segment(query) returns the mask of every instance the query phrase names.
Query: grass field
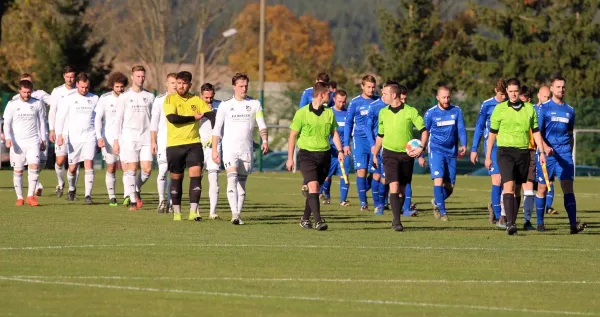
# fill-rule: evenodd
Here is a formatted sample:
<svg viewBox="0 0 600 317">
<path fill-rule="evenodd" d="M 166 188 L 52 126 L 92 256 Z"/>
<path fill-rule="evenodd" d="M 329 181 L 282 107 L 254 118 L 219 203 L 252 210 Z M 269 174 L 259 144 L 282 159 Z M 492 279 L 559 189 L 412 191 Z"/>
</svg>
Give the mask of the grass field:
<svg viewBox="0 0 600 317">
<path fill-rule="evenodd" d="M 245 226 L 231 226 L 222 176 L 219 212 L 227 220 L 195 222 L 173 222 L 171 216 L 157 214 L 155 210 L 156 196 L 145 195 L 145 206 L 142 212 L 129 212 L 123 208 L 106 206 L 104 173 L 97 171 L 93 206 L 84 206 L 82 200 L 72 203 L 53 197 L 54 171 L 44 171 L 41 178 L 46 187 L 40 208 L 15 207 L 11 172 L 1 171 L 0 176 L 0 258 L 0 316 L 494 316 L 554 316 L 567 315 L 600 316 L 600 210 L 598 206 L 600 179 L 577 179 L 576 186 L 579 218 L 589 223 L 588 229 L 580 235 L 570 235 L 561 195 L 554 201 L 560 215 L 547 217 L 548 232 L 542 233 L 520 231 L 518 236 L 507 236 L 505 232 L 493 229 L 487 222 L 488 177 L 459 177 L 456 191 L 449 201 L 450 222 L 442 223 L 433 218 L 430 211 L 431 181 L 423 176 L 416 177 L 413 184 L 414 199 L 424 211 L 420 217 L 404 219 L 406 232 L 398 233 L 390 229 L 391 215 L 379 216 L 359 212 L 356 206 L 344 209 L 335 205 L 324 206 L 323 213 L 330 226 L 325 233 L 302 229 L 298 225 L 304 203 L 299 188 L 300 176 L 287 173 L 252 175 L 248 183 L 247 207 L 243 214 Z M 201 213 L 207 218 L 207 185 L 205 179 Z M 155 184 L 153 180 L 145 186 L 145 192 L 155 192 Z M 351 201 L 356 205 L 356 192 L 352 187 Z M 332 195 L 337 198 L 337 182 L 333 184 Z"/>
</svg>

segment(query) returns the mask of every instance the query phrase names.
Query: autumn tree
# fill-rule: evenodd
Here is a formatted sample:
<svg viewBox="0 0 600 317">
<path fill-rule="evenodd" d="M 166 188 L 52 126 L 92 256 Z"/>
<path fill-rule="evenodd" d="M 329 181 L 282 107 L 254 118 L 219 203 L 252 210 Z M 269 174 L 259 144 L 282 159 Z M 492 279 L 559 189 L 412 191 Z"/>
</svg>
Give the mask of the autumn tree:
<svg viewBox="0 0 600 317">
<path fill-rule="evenodd" d="M 317 20 L 311 16 L 296 17 L 286 6 L 280 5 L 266 7 L 265 64 L 265 76 L 267 81 L 294 81 L 297 64 L 306 69 L 310 69 L 316 72 L 320 69 L 330 66 L 334 50 L 334 45 L 331 39 L 327 22 Z M 229 65 L 232 70 L 246 72 L 252 77 L 257 77 L 258 66 L 259 18 L 259 4 L 250 4 L 239 14 L 234 26 L 239 30 L 235 38 L 233 48 L 234 53 L 229 56 Z"/>
</svg>

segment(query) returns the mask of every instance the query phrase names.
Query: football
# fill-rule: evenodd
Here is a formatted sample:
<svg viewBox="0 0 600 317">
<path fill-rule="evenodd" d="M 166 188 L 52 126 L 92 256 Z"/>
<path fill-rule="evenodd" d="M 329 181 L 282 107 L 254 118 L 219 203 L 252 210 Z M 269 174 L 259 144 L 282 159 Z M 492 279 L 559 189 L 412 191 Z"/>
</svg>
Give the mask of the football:
<svg viewBox="0 0 600 317">
<path fill-rule="evenodd" d="M 411 139 L 406 145 L 406 149 L 407 153 L 417 148 L 422 148 L 422 142 L 418 139 Z"/>
</svg>

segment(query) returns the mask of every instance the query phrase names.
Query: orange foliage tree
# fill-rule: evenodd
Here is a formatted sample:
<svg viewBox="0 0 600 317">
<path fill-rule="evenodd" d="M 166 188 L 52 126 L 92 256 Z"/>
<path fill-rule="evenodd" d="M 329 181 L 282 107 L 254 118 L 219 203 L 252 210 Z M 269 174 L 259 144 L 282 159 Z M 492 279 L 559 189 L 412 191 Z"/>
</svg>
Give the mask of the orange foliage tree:
<svg viewBox="0 0 600 317">
<path fill-rule="evenodd" d="M 296 17 L 290 9 L 283 5 L 266 6 L 265 62 L 265 80 L 272 81 L 293 81 L 296 67 L 317 69 L 328 66 L 331 62 L 334 51 L 334 45 L 331 39 L 329 26 L 327 22 L 318 20 L 311 16 Z M 241 12 L 235 22 L 238 33 L 235 37 L 233 48 L 233 52 L 229 57 L 230 68 L 236 72 L 246 72 L 251 77 L 256 78 L 258 70 L 259 38 L 259 22 L 260 12 L 259 4 L 250 4 Z"/>
</svg>

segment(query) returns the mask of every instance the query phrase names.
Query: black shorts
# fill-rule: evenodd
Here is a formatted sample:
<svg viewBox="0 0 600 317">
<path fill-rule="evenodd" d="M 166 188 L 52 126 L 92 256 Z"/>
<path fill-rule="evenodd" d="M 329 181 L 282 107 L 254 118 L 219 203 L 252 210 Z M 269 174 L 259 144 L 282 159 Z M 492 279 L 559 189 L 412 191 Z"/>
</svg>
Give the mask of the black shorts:
<svg viewBox="0 0 600 317">
<path fill-rule="evenodd" d="M 497 160 L 500 171 L 501 179 L 502 183 L 505 183 L 509 181 L 513 181 L 517 184 L 522 184 L 527 182 L 530 163 L 530 151 L 527 149 L 520 149 L 505 147 L 498 147 L 497 156 Z"/>
<path fill-rule="evenodd" d="M 204 158 L 203 149 L 201 143 L 193 143 L 195 144 L 190 144 L 175 146 L 171 146 L 166 148 L 167 161 L 168 165 L 168 169 L 170 173 L 179 174 L 184 173 L 185 169 L 191 167 L 200 166 L 200 168 L 203 168 L 204 162 L 203 164 Z"/>
<path fill-rule="evenodd" d="M 331 162 L 331 156 L 330 151 L 314 152 L 309 151 L 300 149 L 297 156 L 299 168 L 303 176 L 305 183 L 314 181 L 318 181 L 320 185 L 324 183 L 329 171 Z"/>
<path fill-rule="evenodd" d="M 529 182 L 535 182 L 536 180 L 536 151 L 534 150 L 529 150 L 529 167 L 528 171 L 527 180 Z"/>
<path fill-rule="evenodd" d="M 386 183 L 399 182 L 401 186 L 411 183 L 412 179 L 414 164 L 414 158 L 410 157 L 407 153 L 403 152 L 396 152 L 385 149 L 383 149 L 382 157 L 383 161 L 383 166 L 385 175 Z"/>
</svg>

